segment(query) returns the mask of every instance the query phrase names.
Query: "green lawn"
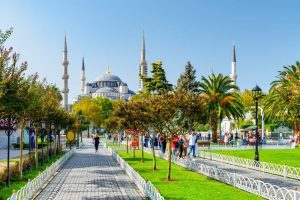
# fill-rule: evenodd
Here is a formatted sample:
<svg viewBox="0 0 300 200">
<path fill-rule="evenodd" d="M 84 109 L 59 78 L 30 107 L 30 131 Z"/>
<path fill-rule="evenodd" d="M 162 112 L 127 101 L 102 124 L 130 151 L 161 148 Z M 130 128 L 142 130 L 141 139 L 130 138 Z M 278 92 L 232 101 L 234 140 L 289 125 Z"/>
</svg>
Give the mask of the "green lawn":
<svg viewBox="0 0 300 200">
<path fill-rule="evenodd" d="M 195 172 L 190 171 L 182 167 L 172 164 L 171 178 L 175 180 L 170 182 L 164 180 L 167 176 L 167 160 L 157 159 L 157 163 L 158 171 L 152 171 L 152 157 L 149 153 L 145 153 L 145 162 L 141 164 L 141 150 L 136 151 L 137 158 L 133 158 L 133 154 L 131 150 L 127 156 L 126 151 L 118 151 L 119 155 L 135 169 L 146 180 L 151 181 L 154 185 L 166 199 L 179 200 L 199 200 L 203 199 L 207 200 L 212 199 L 233 199 L 231 200 L 250 199 L 254 200 L 257 199 L 263 199 L 260 197 L 246 192 L 233 187 L 224 183 L 219 182 L 215 180 L 202 175 Z"/>
<path fill-rule="evenodd" d="M 18 176 L 15 176 L 11 177 L 11 185 L 10 187 L 6 187 L 4 182 L 1 182 L 0 180 L 0 200 L 5 200 L 11 196 L 13 190 L 17 191 L 27 184 L 27 181 L 28 179 L 33 180 L 39 173 L 43 171 L 53 163 L 64 155 L 67 152 L 63 152 L 58 154 L 57 155 L 52 157 L 52 158 L 48 163 L 45 159 L 45 162 L 43 166 L 39 166 L 36 170 L 35 168 L 30 172 L 26 170 L 23 171 L 23 181 L 21 182 L 18 181 Z"/>
<path fill-rule="evenodd" d="M 260 162 L 261 161 L 266 162 L 291 166 L 296 167 L 300 167 L 300 148 L 296 148 L 294 149 L 259 149 Z M 232 156 L 233 156 L 250 159 L 254 159 L 254 149 L 250 150 L 211 150 L 211 152 Z"/>
</svg>

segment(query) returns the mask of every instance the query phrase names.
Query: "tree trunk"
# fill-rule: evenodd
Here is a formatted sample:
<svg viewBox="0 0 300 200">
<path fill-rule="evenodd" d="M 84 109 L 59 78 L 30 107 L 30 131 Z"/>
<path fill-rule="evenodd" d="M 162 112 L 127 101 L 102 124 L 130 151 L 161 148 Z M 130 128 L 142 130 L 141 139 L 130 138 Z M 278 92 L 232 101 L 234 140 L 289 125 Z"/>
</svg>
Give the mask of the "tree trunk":
<svg viewBox="0 0 300 200">
<path fill-rule="evenodd" d="M 24 122 L 22 121 L 20 125 L 20 156 L 19 161 L 20 159 L 19 164 L 19 181 L 22 181 L 23 171 L 23 142 L 24 126 Z"/>
<path fill-rule="evenodd" d="M 37 134 L 38 136 L 37 131 L 37 130 L 35 127 L 35 160 L 36 170 L 38 167 L 38 139 Z"/>
<path fill-rule="evenodd" d="M 218 120 L 217 113 L 212 113 L 211 117 L 211 121 L 212 137 L 212 141 L 213 143 L 217 143 L 217 126 Z"/>
<path fill-rule="evenodd" d="M 299 145 L 300 135 L 300 122 L 296 122 L 298 121 L 294 122 L 293 131 L 294 135 L 296 135 L 298 139 L 297 140 L 296 146 L 297 145 L 298 146 Z"/>
<path fill-rule="evenodd" d="M 152 149 L 153 159 L 153 170 L 154 170 L 158 169 L 156 167 L 156 157 L 155 152 L 154 145 L 152 145 Z"/>
<path fill-rule="evenodd" d="M 50 142 L 49 138 L 50 140 L 49 135 L 50 135 L 48 132 L 47 137 L 47 141 L 46 139 L 47 143 L 47 147 L 46 152 L 47 150 L 46 157 L 46 158 L 49 163 L 49 153 L 51 150 L 49 152 L 49 140 Z M 50 132 L 50 129 L 49 130 Z"/>
<path fill-rule="evenodd" d="M 142 142 L 143 138 L 142 136 L 141 138 L 141 145 L 142 155 L 141 162 L 144 162 L 144 149 L 143 140 Z"/>
<path fill-rule="evenodd" d="M 127 155 L 129 152 L 129 139 L 127 134 L 126 136 L 126 143 L 127 141 L 126 149 Z"/>
<path fill-rule="evenodd" d="M 59 149 L 58 147 L 58 152 L 61 152 L 62 151 L 61 142 L 61 134 L 59 130 L 58 137 L 58 143 Z"/>
<path fill-rule="evenodd" d="M 171 150 L 172 138 L 169 139 L 168 147 L 169 145 L 168 154 L 168 173 L 167 180 L 170 181 L 171 181 L 171 159 L 172 151 Z"/>
<path fill-rule="evenodd" d="M 136 152 L 135 151 L 136 147 L 136 143 L 134 137 L 133 138 L 133 143 L 132 141 L 133 145 L 133 157 L 136 158 Z"/>
</svg>

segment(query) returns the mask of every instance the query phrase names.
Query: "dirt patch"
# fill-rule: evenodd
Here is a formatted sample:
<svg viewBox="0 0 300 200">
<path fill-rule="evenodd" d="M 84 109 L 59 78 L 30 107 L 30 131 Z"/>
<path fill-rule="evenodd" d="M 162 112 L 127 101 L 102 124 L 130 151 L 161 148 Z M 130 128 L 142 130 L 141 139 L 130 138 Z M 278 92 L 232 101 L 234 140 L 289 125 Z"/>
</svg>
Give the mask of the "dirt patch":
<svg viewBox="0 0 300 200">
<path fill-rule="evenodd" d="M 160 180 L 164 182 L 168 182 L 178 181 L 178 180 L 171 178 L 171 180 L 170 181 L 166 179 L 168 178 L 161 178 Z"/>
</svg>

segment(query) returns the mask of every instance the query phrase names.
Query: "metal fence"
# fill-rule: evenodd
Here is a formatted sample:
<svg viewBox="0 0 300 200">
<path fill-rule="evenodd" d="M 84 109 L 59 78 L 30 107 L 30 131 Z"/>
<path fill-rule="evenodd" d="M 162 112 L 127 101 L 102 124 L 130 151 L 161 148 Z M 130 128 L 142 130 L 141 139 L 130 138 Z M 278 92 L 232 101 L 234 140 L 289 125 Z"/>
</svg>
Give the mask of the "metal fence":
<svg viewBox="0 0 300 200">
<path fill-rule="evenodd" d="M 122 159 L 112 148 L 108 147 L 108 148 L 111 152 L 113 157 L 117 160 L 121 167 L 125 170 L 127 174 L 134 182 L 138 187 L 145 195 L 145 196 L 150 198 L 152 200 L 164 200 L 164 198 L 157 190 L 150 181 L 145 181 L 131 166 L 127 164 L 127 162 Z"/>
<path fill-rule="evenodd" d="M 266 183 L 262 181 L 253 179 L 245 176 L 240 175 L 236 173 L 232 173 L 215 167 L 196 162 L 190 159 L 180 158 L 176 156 L 171 157 L 172 162 L 183 167 L 220 181 L 229 184 L 246 191 L 263 197 L 263 198 L 275 200 L 279 199 L 290 200 L 300 200 L 300 192 L 294 190 L 290 190 Z M 156 151 L 156 155 L 166 160 L 168 159 L 168 155 L 161 152 Z M 147 153 L 152 153 L 151 149 L 144 148 Z"/>
<path fill-rule="evenodd" d="M 55 173 L 58 169 L 60 169 L 65 162 L 70 159 L 70 158 L 73 154 L 75 150 L 76 149 L 72 149 L 48 168 L 23 187 L 21 189 L 16 192 L 9 198 L 6 200 L 27 200 L 33 197 L 43 185 L 47 183 L 47 182 Z"/>
<path fill-rule="evenodd" d="M 208 152 L 203 151 L 199 151 L 198 154 L 199 157 L 212 160 L 230 164 L 246 168 L 264 172 L 281 176 L 289 178 L 300 180 L 300 168 L 293 167 L 284 165 L 270 163 L 264 162 L 258 162 L 253 160 L 247 159 L 231 156 L 227 156 L 225 155 Z"/>
</svg>

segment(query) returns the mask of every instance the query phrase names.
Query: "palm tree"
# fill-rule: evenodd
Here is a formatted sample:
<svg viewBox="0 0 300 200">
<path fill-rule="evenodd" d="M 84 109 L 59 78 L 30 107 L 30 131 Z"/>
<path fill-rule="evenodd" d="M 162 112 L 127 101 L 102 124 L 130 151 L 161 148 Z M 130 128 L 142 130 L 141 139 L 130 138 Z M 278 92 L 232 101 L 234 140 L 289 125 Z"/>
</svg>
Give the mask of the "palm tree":
<svg viewBox="0 0 300 200">
<path fill-rule="evenodd" d="M 279 75 L 278 75 L 276 80 L 271 83 L 271 87 L 268 94 L 264 100 L 265 110 L 267 117 L 273 119 L 288 122 L 292 124 L 294 135 L 300 136 L 300 62 L 296 61 L 296 65 L 286 66 L 282 67 L 285 69 L 283 71 L 279 71 Z M 299 139 L 298 142 L 299 145 Z"/>
<path fill-rule="evenodd" d="M 200 95 L 206 99 L 207 107 L 207 113 L 210 118 L 210 122 L 212 129 L 212 141 L 217 143 L 217 124 L 219 120 L 226 116 L 226 117 L 235 119 L 235 120 L 244 116 L 244 108 L 242 98 L 238 92 L 239 88 L 235 85 L 233 83 L 229 76 L 224 76 L 221 74 L 216 75 L 212 74 L 207 78 L 202 76 L 199 84 L 200 88 Z"/>
</svg>

